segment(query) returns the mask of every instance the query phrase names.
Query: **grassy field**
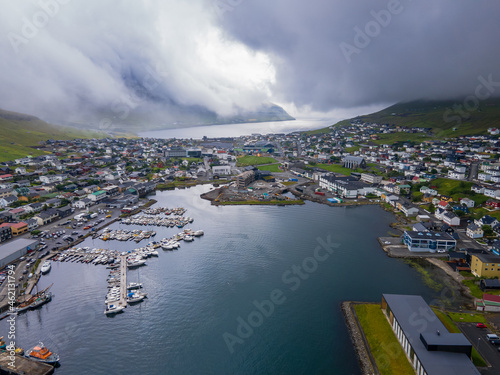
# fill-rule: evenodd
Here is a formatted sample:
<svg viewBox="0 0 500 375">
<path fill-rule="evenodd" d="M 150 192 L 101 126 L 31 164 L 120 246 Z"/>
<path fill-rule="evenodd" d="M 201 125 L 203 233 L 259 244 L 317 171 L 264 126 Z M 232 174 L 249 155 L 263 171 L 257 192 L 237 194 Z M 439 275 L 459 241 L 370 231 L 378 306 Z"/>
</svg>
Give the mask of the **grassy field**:
<svg viewBox="0 0 500 375">
<path fill-rule="evenodd" d="M 263 157 L 246 155 L 246 156 L 239 157 L 237 160 L 237 166 L 243 167 L 248 166 L 257 165 L 268 164 L 277 163 L 277 160 L 271 157 Z"/>
<path fill-rule="evenodd" d="M 397 132 L 399 133 L 379 134 L 377 135 L 381 138 L 372 142 L 380 145 L 383 144 L 393 144 L 397 142 L 405 142 L 409 141 L 420 142 L 431 138 L 421 133 L 413 133 Z"/>
<path fill-rule="evenodd" d="M 353 171 L 353 170 L 346 168 L 336 164 L 317 164 L 316 167 L 332 172 L 337 173 L 343 174 L 349 176 L 350 176 Z"/>
<path fill-rule="evenodd" d="M 406 103 L 399 103 L 389 107 L 381 111 L 364 116 L 360 116 L 361 120 L 367 122 L 388 123 L 388 124 L 412 127 L 420 127 L 431 128 L 434 134 L 434 138 L 457 137 L 457 136 L 473 134 L 485 134 L 491 124 L 497 122 L 500 115 L 500 99 L 496 98 L 492 98 L 480 102 L 478 110 L 467 112 L 470 118 L 459 118 L 456 112 L 451 110 L 452 106 L 458 104 L 463 104 L 463 101 L 417 101 Z"/>
<path fill-rule="evenodd" d="M 65 140 L 77 138 L 105 138 L 106 134 L 94 131 L 82 130 L 77 128 L 57 126 L 49 124 L 35 117 L 17 113 L 0 110 L 0 161 L 5 161 L 12 160 L 30 155 L 36 156 L 45 154 L 45 152 L 29 146 L 37 146 L 40 141 L 45 141 L 49 139 L 58 139 Z"/>
<path fill-rule="evenodd" d="M 280 164 L 270 164 L 268 165 L 258 166 L 257 168 L 260 170 L 272 172 L 284 172 L 279 168 Z"/>
<path fill-rule="evenodd" d="M 479 299 L 483 297 L 483 292 L 476 283 L 476 280 L 474 279 L 471 279 L 467 280 L 463 280 L 462 283 L 467 286 L 470 290 L 471 293 L 474 297 L 479 298 Z"/>
<path fill-rule="evenodd" d="M 436 314 L 440 320 L 450 333 L 461 333 L 460 329 L 456 325 L 452 319 L 445 313 L 440 310 L 433 308 L 433 310 Z M 474 365 L 480 367 L 484 367 L 488 365 L 473 346 L 472 351 L 472 361 Z M 454 313 L 453 316 L 457 316 Z M 448 313 L 451 314 L 453 313 Z M 463 321 L 465 320 L 460 320 Z"/>
<path fill-rule="evenodd" d="M 371 353 L 375 359 L 378 369 L 382 375 L 413 375 L 414 371 L 382 311 L 379 304 L 362 304 L 354 306 L 355 310 L 364 333 L 370 346 Z"/>
<path fill-rule="evenodd" d="M 483 314 L 475 313 L 458 313 L 448 312 L 448 316 L 455 322 L 465 322 L 482 323 L 486 323 L 486 320 Z"/>
</svg>

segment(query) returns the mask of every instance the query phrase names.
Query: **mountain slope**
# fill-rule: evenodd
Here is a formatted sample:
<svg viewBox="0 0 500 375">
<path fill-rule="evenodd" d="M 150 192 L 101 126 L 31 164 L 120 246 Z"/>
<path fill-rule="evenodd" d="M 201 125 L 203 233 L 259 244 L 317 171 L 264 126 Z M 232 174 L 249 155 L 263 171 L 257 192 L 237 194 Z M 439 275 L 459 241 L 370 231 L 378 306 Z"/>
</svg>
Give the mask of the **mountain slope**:
<svg viewBox="0 0 500 375">
<path fill-rule="evenodd" d="M 0 108 L 0 161 L 6 161 L 24 157 L 30 154 L 34 156 L 45 154 L 44 152 L 36 149 L 38 142 L 50 139 L 98 138 L 103 138 L 105 134 L 92 131 L 86 131 L 68 127 L 63 127 L 49 124 L 33 116 L 2 110 Z"/>
<path fill-rule="evenodd" d="M 339 122 L 335 126 L 340 126 L 345 125 L 354 120 L 411 127 L 418 127 L 431 128 L 435 138 L 455 137 L 460 135 L 481 134 L 486 134 L 489 127 L 500 127 L 500 98 L 490 98 L 490 99 L 479 101 L 477 107 L 473 106 L 474 102 L 462 99 L 453 101 L 449 100 L 445 101 L 416 101 L 404 103 L 398 103 L 378 112 Z M 315 131 L 322 132 L 327 131 L 328 128 Z"/>
</svg>

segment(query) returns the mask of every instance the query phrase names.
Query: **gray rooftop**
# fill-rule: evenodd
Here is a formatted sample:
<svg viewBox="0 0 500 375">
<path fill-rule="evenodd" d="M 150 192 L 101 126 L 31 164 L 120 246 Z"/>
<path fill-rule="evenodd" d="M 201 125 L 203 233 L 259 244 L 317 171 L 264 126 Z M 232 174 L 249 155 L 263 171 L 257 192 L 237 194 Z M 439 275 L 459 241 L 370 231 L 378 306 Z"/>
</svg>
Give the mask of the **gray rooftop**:
<svg viewBox="0 0 500 375">
<path fill-rule="evenodd" d="M 0 246 L 0 258 L 4 258 L 14 253 L 23 248 L 28 246 L 32 249 L 36 249 L 35 248 L 38 244 L 38 240 L 26 239 L 24 239 L 20 238 L 22 239 L 17 239 L 13 241 L 10 241 L 1 245 Z"/>
<path fill-rule="evenodd" d="M 453 241 L 454 239 L 452 236 L 445 232 L 440 232 L 428 231 L 424 232 L 410 231 L 405 232 L 413 239 L 422 239 L 450 241 Z"/>
<path fill-rule="evenodd" d="M 402 295 L 384 294 L 383 297 L 387 302 L 393 314 L 425 369 L 428 375 L 478 375 L 480 374 L 466 354 L 438 351 L 428 351 L 420 338 L 421 333 L 427 339 L 439 344 L 454 345 L 458 346 L 470 343 L 463 334 L 450 334 L 446 328 L 421 296 L 411 295 Z M 440 333 L 439 337 L 437 334 L 438 330 Z"/>
</svg>

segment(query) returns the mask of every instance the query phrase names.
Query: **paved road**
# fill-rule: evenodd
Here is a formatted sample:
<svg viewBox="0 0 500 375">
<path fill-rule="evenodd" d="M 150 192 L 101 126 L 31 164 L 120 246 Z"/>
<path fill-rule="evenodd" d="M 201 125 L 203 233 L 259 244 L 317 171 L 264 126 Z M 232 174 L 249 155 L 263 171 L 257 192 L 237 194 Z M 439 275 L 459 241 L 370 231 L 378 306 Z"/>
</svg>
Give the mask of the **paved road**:
<svg viewBox="0 0 500 375">
<path fill-rule="evenodd" d="M 469 174 L 468 179 L 470 181 L 474 180 L 477 178 L 478 172 L 479 162 L 472 162 L 470 166 Z"/>
<path fill-rule="evenodd" d="M 481 329 L 476 327 L 474 323 L 457 323 L 457 324 L 464 334 L 478 351 L 481 355 L 490 365 L 490 367 L 480 370 L 481 374 L 486 375 L 496 375 L 500 374 L 500 353 L 497 348 L 499 347 L 490 344 L 486 339 L 486 334 L 493 333 L 488 329 Z"/>
</svg>

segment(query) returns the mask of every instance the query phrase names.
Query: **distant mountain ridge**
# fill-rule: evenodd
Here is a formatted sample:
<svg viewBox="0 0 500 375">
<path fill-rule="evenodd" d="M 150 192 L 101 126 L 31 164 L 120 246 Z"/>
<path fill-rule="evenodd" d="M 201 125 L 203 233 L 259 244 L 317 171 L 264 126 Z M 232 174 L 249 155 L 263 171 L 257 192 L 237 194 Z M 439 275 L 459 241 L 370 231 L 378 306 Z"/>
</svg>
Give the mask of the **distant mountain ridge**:
<svg viewBox="0 0 500 375">
<path fill-rule="evenodd" d="M 25 157 L 30 154 L 35 156 L 44 154 L 44 151 L 35 149 L 39 142 L 50 139 L 100 138 L 104 137 L 106 133 L 99 133 L 94 131 L 82 130 L 69 127 L 65 127 L 49 124 L 34 116 L 4 110 L 0 109 L 0 161 L 7 161 Z"/>
<path fill-rule="evenodd" d="M 422 100 L 395 104 L 375 113 L 360 116 L 337 123 L 336 126 L 344 125 L 354 120 L 384 124 L 389 124 L 399 126 L 431 128 L 436 138 L 451 137 L 463 135 L 482 134 L 487 134 L 487 128 L 500 127 L 500 98 L 490 98 L 485 100 L 471 102 L 466 99 L 435 101 L 428 101 Z"/>
<path fill-rule="evenodd" d="M 241 110 L 233 116 L 220 116 L 216 113 L 200 106 L 189 106 L 179 105 L 170 101 L 148 101 L 132 109 L 123 104 L 112 108 L 89 109 L 74 119 L 49 118 L 50 122 L 64 125 L 80 127 L 85 126 L 93 129 L 111 132 L 132 133 L 154 130 L 159 130 L 182 127 L 190 127 L 208 125 L 217 125 L 234 123 L 262 122 L 296 120 L 280 106 L 273 104 L 264 104 L 254 111 Z"/>
</svg>

